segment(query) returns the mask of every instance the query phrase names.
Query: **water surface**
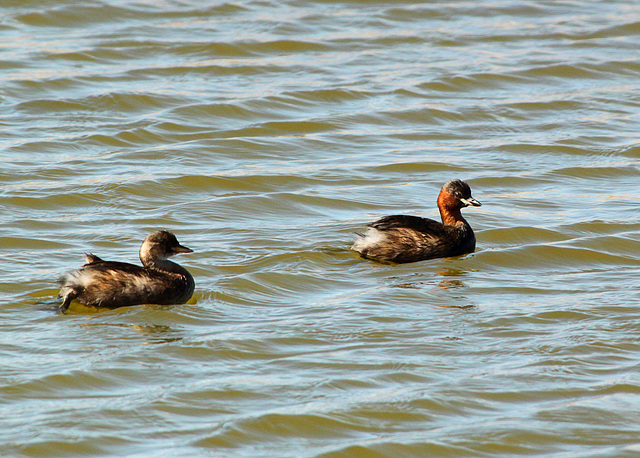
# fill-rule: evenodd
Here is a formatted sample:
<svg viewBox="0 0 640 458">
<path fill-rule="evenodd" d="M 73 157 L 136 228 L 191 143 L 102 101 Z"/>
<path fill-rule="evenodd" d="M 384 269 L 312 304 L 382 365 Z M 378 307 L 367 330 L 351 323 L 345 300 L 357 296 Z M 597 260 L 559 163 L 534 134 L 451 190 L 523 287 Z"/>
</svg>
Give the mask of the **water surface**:
<svg viewBox="0 0 640 458">
<path fill-rule="evenodd" d="M 639 209 L 640 6 L 631 1 L 563 2 L 310 2 L 82 1 L 5 1 L 0 8 L 0 205 L 0 327 L 0 445 L 5 455 L 242 456 L 634 456 L 640 451 L 639 380 L 640 230 Z M 67 315 L 55 313 L 56 278 L 81 264 L 84 251 L 118 261 L 137 262 L 138 247 L 148 232 L 166 227 L 196 252 L 176 258 L 196 277 L 196 292 L 188 304 L 166 307 L 148 305 L 103 311 L 73 305 Z M 435 198 L 443 183 L 452 178 L 466 179 L 483 206 L 463 213 L 476 231 L 478 251 L 467 256 L 402 265 L 384 265 L 363 260 L 348 250 L 355 233 L 378 217 L 399 212 L 436 218 Z"/>
</svg>

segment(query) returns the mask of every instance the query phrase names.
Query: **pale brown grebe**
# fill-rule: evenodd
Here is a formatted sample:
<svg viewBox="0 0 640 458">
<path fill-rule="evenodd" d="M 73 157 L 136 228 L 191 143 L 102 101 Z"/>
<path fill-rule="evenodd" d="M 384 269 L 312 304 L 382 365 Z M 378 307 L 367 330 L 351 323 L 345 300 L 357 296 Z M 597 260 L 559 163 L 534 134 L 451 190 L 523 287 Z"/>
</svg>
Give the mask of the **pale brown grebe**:
<svg viewBox="0 0 640 458">
<path fill-rule="evenodd" d="M 429 259 L 461 255 L 475 251 L 476 238 L 471 227 L 461 214 L 461 208 L 482 205 L 472 197 L 470 188 L 467 183 L 457 179 L 446 182 L 438 197 L 437 202 L 441 217 L 442 223 L 430 219 L 406 215 L 395 215 L 385 217 L 367 225 L 366 234 L 360 234 L 351 248 L 359 253 L 362 257 L 380 261 L 403 263 L 419 261 Z"/>
<path fill-rule="evenodd" d="M 61 286 L 60 295 L 63 301 L 60 307 L 61 312 L 65 312 L 73 299 L 85 305 L 110 308 L 142 304 L 183 304 L 191 298 L 195 285 L 194 279 L 186 269 L 167 259 L 178 253 L 192 253 L 191 249 L 180 245 L 175 235 L 165 230 L 154 232 L 146 237 L 140 248 L 140 258 L 142 266 L 122 262 L 106 261 L 92 254 L 85 254 L 86 264 L 79 269 L 65 274 L 60 281 Z"/>
</svg>

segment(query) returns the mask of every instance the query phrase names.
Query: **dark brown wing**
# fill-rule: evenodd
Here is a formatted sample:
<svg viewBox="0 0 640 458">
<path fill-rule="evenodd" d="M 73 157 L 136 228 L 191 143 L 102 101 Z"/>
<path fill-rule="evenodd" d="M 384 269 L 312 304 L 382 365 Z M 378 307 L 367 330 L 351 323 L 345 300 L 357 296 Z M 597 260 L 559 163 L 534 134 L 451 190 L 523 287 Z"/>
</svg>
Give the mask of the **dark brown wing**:
<svg viewBox="0 0 640 458">
<path fill-rule="evenodd" d="M 128 263 L 123 262 L 111 261 L 104 261 L 96 256 L 94 256 L 97 260 L 92 262 L 88 265 L 93 271 L 108 272 L 120 272 L 129 274 L 140 275 L 147 275 L 147 271 L 144 267 Z"/>
<path fill-rule="evenodd" d="M 385 217 L 367 225 L 381 231 L 387 231 L 393 229 L 407 229 L 416 231 L 430 236 L 441 237 L 445 235 L 447 231 L 444 225 L 440 222 L 430 219 L 408 215 L 393 215 Z"/>
</svg>

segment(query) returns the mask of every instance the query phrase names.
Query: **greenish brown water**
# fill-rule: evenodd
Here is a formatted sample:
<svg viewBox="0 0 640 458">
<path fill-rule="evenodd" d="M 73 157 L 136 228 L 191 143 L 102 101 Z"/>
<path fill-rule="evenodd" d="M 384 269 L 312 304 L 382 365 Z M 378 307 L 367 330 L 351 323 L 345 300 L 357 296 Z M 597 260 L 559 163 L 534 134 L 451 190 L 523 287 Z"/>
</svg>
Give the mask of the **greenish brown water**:
<svg viewBox="0 0 640 458">
<path fill-rule="evenodd" d="M 4 1 L 0 7 L 0 204 L 0 367 L 0 451 L 7 456 L 119 455 L 126 456 L 575 456 L 636 456 L 640 451 L 640 341 L 640 143 L 640 5 L 631 1 L 563 2 L 311 2 L 81 1 Z M 177 258 L 196 278 L 196 293 L 188 304 L 168 307 L 143 306 L 101 311 L 74 305 L 66 316 L 55 313 L 56 278 L 81 264 L 84 251 L 112 260 L 136 262 L 141 239 L 157 228 L 171 229 L 194 253 Z M 398 213 L 436 217 L 435 199 L 442 184 L 453 177 L 467 180 L 483 207 L 464 211 L 478 238 L 477 252 L 463 257 L 394 266 L 367 262 L 348 250 L 354 233 L 379 216 Z"/>
</svg>

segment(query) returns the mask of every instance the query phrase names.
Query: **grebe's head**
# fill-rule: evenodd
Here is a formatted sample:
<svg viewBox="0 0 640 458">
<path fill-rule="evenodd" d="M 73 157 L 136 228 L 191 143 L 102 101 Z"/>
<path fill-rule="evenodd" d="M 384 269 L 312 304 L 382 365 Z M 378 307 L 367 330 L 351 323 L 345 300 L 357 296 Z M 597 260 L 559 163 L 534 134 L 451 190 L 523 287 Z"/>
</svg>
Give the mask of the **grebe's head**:
<svg viewBox="0 0 640 458">
<path fill-rule="evenodd" d="M 161 230 L 152 233 L 146 237 L 142 244 L 140 251 L 140 257 L 143 261 L 165 260 L 171 256 L 180 253 L 190 253 L 194 251 L 181 245 L 178 241 L 174 234 L 165 230 Z"/>
<path fill-rule="evenodd" d="M 458 179 L 454 179 L 445 183 L 441 192 L 441 196 L 445 193 L 448 195 L 446 200 L 451 201 L 455 200 L 456 203 L 459 208 L 470 206 L 481 206 L 481 203 L 472 197 L 470 188 L 468 184 Z"/>
</svg>

